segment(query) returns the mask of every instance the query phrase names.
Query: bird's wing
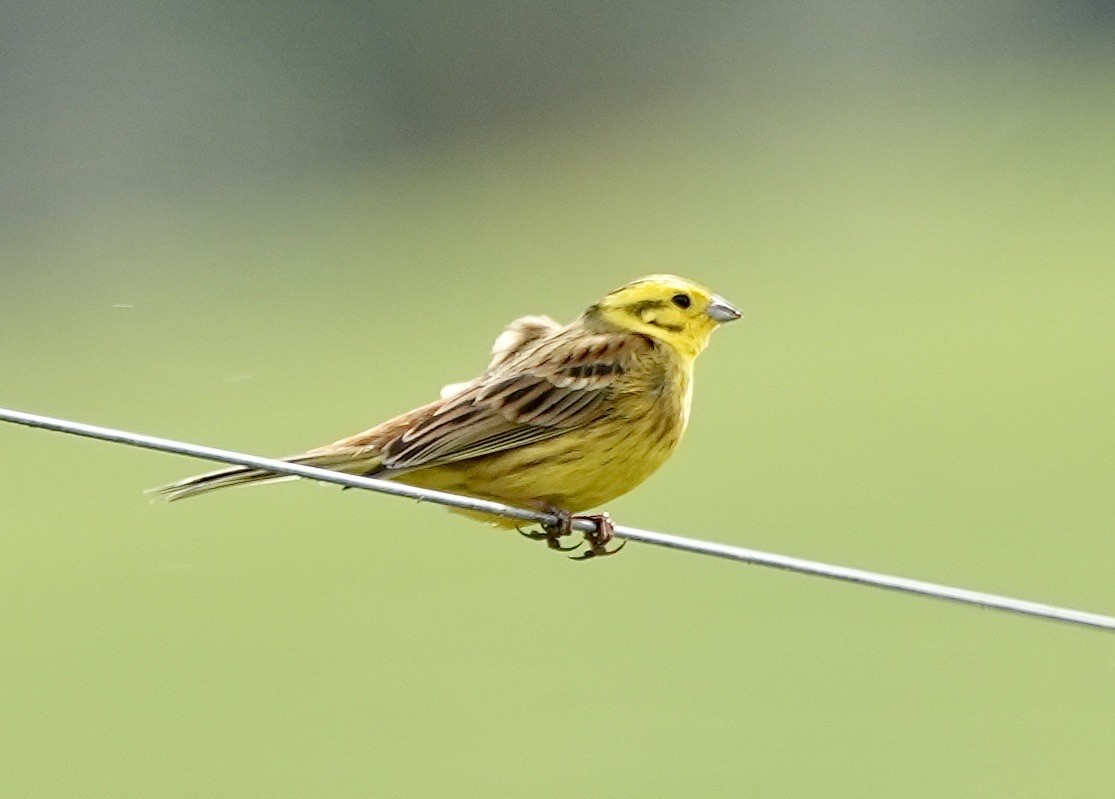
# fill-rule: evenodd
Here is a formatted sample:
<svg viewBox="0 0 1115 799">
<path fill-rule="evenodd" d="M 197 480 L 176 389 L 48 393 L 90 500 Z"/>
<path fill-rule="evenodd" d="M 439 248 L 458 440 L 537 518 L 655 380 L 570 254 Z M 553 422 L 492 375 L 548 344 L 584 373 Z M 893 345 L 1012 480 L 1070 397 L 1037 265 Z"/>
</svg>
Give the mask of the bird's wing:
<svg viewBox="0 0 1115 799">
<path fill-rule="evenodd" d="M 535 344 L 545 337 L 561 331 L 562 325 L 550 317 L 542 315 L 533 315 L 519 318 L 513 321 L 502 331 L 493 344 L 491 351 L 493 357 L 485 372 L 491 372 L 515 357 L 527 351 L 527 348 Z"/>
<path fill-rule="evenodd" d="M 557 333 L 563 327 L 549 316 L 533 315 L 519 318 L 513 321 L 502 331 L 493 344 L 491 351 L 493 357 L 484 374 L 489 374 L 512 358 L 518 356 L 545 336 Z M 445 385 L 439 394 L 443 400 L 461 393 L 472 385 L 473 381 L 466 381 Z"/>
<path fill-rule="evenodd" d="M 383 458 L 381 469 L 394 472 L 464 460 L 532 444 L 592 423 L 605 413 L 612 386 L 630 368 L 634 359 L 654 345 L 645 338 L 628 334 L 561 333 L 537 336 L 531 343 L 508 352 L 501 362 L 459 393 L 398 420 L 391 430 L 392 421 L 377 428 L 376 445 Z"/>
</svg>

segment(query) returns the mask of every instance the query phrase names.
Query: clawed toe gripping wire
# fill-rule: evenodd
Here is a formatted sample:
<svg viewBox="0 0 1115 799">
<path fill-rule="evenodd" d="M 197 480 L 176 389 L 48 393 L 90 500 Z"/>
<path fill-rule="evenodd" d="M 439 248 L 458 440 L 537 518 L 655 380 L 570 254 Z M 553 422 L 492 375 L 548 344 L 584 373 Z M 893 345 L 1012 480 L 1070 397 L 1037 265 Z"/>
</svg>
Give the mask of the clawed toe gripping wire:
<svg viewBox="0 0 1115 799">
<path fill-rule="evenodd" d="M 572 515 L 565 510 L 546 505 L 542 512 L 549 515 L 550 519 L 539 522 L 543 532 L 528 532 L 516 527 L 517 531 L 523 536 L 532 540 L 546 541 L 548 547 L 563 552 L 571 552 L 586 544 L 588 548 L 580 555 L 570 556 L 570 560 L 583 561 L 596 557 L 609 556 L 618 553 L 627 543 L 626 538 L 612 550 L 607 549 L 607 543 L 613 539 L 615 534 L 615 527 L 608 514 L 584 515 Z M 588 521 L 594 526 L 583 531 L 583 540 L 566 547 L 561 546 L 560 539 L 573 534 L 573 521 Z"/>
</svg>

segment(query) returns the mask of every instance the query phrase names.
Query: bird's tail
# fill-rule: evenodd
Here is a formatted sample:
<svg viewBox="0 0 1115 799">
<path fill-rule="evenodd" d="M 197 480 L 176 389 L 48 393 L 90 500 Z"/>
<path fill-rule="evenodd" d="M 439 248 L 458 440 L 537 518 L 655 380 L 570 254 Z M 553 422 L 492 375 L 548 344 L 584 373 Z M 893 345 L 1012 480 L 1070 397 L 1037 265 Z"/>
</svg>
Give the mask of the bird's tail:
<svg viewBox="0 0 1115 799">
<path fill-rule="evenodd" d="M 242 485 L 267 483 L 298 479 L 294 476 L 280 475 L 263 470 L 240 466 L 234 466 L 190 477 L 168 485 L 152 489 L 148 493 L 172 501 L 195 496 L 219 489 Z M 381 456 L 367 447 L 336 447 L 317 450 L 281 459 L 287 462 L 334 470 L 354 474 L 368 474 L 375 471 L 382 461 Z"/>
</svg>

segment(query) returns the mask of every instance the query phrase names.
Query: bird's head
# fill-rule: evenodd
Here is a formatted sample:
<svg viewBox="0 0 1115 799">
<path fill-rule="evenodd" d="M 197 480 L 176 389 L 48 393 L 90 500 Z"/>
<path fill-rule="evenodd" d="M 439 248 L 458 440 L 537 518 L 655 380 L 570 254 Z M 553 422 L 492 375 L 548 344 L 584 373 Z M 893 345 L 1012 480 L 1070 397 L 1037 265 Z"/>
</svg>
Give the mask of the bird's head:
<svg viewBox="0 0 1115 799">
<path fill-rule="evenodd" d="M 706 347 L 712 331 L 721 324 L 741 317 L 740 311 L 730 303 L 700 285 L 673 275 L 651 275 L 631 282 L 611 292 L 584 312 L 587 320 L 642 334 L 664 342 L 685 356 L 694 357 Z"/>
</svg>

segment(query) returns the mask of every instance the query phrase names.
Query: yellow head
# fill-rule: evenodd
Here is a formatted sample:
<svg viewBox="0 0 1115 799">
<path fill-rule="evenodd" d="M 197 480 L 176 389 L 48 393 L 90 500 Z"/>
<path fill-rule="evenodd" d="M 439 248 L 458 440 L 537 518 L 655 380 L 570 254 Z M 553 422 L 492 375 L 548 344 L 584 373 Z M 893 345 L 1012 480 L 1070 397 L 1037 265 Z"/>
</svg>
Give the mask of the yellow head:
<svg viewBox="0 0 1115 799">
<path fill-rule="evenodd" d="M 586 321 L 639 333 L 665 342 L 687 357 L 693 358 L 704 349 L 713 330 L 723 323 L 740 318 L 741 312 L 727 301 L 693 282 L 671 275 L 651 275 L 631 282 L 611 292 L 584 312 Z"/>
</svg>

